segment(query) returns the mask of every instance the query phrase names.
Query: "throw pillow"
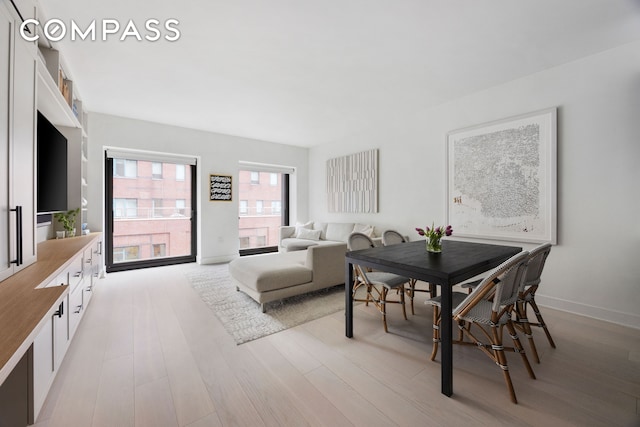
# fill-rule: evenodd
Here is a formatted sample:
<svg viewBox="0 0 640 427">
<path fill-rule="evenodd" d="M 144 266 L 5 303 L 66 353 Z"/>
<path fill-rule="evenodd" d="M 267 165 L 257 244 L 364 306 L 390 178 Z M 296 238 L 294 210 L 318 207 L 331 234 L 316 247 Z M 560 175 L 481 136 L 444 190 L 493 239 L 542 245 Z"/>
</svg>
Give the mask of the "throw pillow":
<svg viewBox="0 0 640 427">
<path fill-rule="evenodd" d="M 320 239 L 321 231 L 322 230 L 312 230 L 304 228 L 301 228 L 298 232 L 296 236 L 297 238 L 301 239 L 312 240 L 316 240 L 316 241 Z"/>
<path fill-rule="evenodd" d="M 295 226 L 295 234 L 293 234 L 297 237 L 298 234 L 301 229 L 312 229 L 313 227 L 313 223 L 314 222 L 310 221 L 306 223 L 303 223 L 297 222 Z"/>
</svg>

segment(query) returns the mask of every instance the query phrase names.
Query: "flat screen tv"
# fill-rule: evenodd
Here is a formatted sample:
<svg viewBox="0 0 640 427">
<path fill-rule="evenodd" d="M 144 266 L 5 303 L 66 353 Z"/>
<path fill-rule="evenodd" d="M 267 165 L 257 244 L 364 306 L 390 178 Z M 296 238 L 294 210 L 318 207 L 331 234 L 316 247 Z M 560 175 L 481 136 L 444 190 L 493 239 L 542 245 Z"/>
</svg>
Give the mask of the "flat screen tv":
<svg viewBox="0 0 640 427">
<path fill-rule="evenodd" d="M 37 119 L 37 213 L 49 213 L 67 210 L 67 140 L 62 134 L 45 116 L 38 112 Z"/>
</svg>

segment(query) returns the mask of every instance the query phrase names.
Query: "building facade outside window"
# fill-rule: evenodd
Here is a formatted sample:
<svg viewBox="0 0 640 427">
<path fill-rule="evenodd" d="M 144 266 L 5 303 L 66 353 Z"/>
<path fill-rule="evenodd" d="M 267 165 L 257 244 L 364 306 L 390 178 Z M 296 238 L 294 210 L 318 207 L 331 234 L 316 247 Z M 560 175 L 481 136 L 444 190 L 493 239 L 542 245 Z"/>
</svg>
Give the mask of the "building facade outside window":
<svg viewBox="0 0 640 427">
<path fill-rule="evenodd" d="M 106 164 L 106 182 L 105 189 L 108 200 L 106 215 L 114 221 L 108 221 L 105 232 L 106 272 L 121 271 L 128 269 L 195 261 L 196 241 L 194 236 L 195 224 L 191 217 L 197 194 L 194 182 L 196 171 L 195 159 L 185 159 L 185 164 L 178 164 L 182 160 L 171 158 L 166 162 L 157 161 L 157 156 L 150 160 L 112 156 L 107 149 Z"/>
<path fill-rule="evenodd" d="M 124 247 L 114 247 L 113 252 L 114 262 L 133 261 L 139 259 L 139 246 L 126 246 Z"/>
<path fill-rule="evenodd" d="M 153 247 L 153 257 L 162 257 L 166 256 L 166 244 L 162 243 L 164 244 L 154 244 Z"/>
<path fill-rule="evenodd" d="M 134 218 L 138 216 L 137 199 L 113 198 L 113 207 L 114 217 L 119 218 Z"/>
<path fill-rule="evenodd" d="M 246 200 L 240 200 L 239 205 L 239 214 L 242 215 L 247 215 L 248 213 L 248 201 Z"/>
<path fill-rule="evenodd" d="M 177 164 L 176 167 L 175 173 L 175 177 L 176 181 L 184 181 L 185 179 L 185 165 L 183 165 Z"/>
<path fill-rule="evenodd" d="M 114 167 L 113 176 L 116 177 L 137 178 L 137 160 L 119 159 L 114 159 Z"/>
<path fill-rule="evenodd" d="M 175 213 L 179 215 L 185 215 L 186 201 L 187 200 L 181 199 L 177 199 L 176 202 L 175 207 L 176 205 L 176 211 Z"/>
<path fill-rule="evenodd" d="M 152 164 L 152 179 L 162 179 L 163 177 L 162 163 L 154 162 Z"/>
<path fill-rule="evenodd" d="M 275 173 L 271 171 L 259 171 L 248 169 L 239 171 L 238 182 L 238 196 L 240 255 L 248 255 L 252 254 L 278 251 L 279 226 L 288 223 L 288 189 L 289 175 L 285 173 Z"/>
</svg>

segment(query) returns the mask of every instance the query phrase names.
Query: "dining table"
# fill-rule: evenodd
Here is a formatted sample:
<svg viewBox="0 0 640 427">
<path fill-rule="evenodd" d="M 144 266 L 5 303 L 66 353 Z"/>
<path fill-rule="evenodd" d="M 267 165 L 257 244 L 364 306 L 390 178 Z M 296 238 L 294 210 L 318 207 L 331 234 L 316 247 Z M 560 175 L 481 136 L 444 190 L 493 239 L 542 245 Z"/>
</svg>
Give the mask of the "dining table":
<svg viewBox="0 0 640 427">
<path fill-rule="evenodd" d="M 346 337 L 350 338 L 354 337 L 353 310 L 353 293 L 354 281 L 353 264 L 379 271 L 383 271 L 426 282 L 440 287 L 441 297 L 441 314 L 452 316 L 452 289 L 455 285 L 482 274 L 496 267 L 513 256 L 522 251 L 522 247 L 470 242 L 446 239 L 442 241 L 442 250 L 438 253 L 427 252 L 425 241 L 414 241 L 387 246 L 379 246 L 367 249 L 346 252 L 345 258 L 345 297 Z M 450 398 L 453 393 L 453 359 L 452 321 L 442 321 L 440 326 L 441 346 L 441 392 Z"/>
</svg>

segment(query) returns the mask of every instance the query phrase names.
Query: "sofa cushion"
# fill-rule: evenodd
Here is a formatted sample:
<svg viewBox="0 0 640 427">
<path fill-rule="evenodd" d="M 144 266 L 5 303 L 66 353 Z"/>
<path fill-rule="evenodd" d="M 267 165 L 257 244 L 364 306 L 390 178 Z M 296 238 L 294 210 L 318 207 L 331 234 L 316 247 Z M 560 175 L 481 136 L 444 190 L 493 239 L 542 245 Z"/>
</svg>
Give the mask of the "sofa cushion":
<svg viewBox="0 0 640 427">
<path fill-rule="evenodd" d="M 320 240 L 321 232 L 321 230 L 312 230 L 304 228 L 300 228 L 296 234 L 296 238 L 301 239 L 312 240 L 316 240 L 314 241 Z"/>
<path fill-rule="evenodd" d="M 354 223 L 328 223 L 326 233 L 326 240 L 343 242 L 347 242 L 349 236 L 353 231 Z"/>
<path fill-rule="evenodd" d="M 370 225 L 357 223 L 353 228 L 353 232 L 359 232 L 364 234 L 368 236 L 369 237 L 374 237 L 374 227 Z"/>
<path fill-rule="evenodd" d="M 229 265 L 229 270 L 232 277 L 246 286 L 259 292 L 266 292 L 311 282 L 313 277 L 312 270 L 305 265 L 306 257 L 305 251 L 298 252 L 271 254 L 249 256 L 235 259 Z"/>
<path fill-rule="evenodd" d="M 337 243 L 332 241 L 320 240 L 317 241 L 305 239 L 290 238 L 286 238 L 281 241 L 280 245 L 284 250 L 286 252 L 293 250 L 295 251 L 303 249 L 311 246 L 320 245 L 332 244 Z"/>
<path fill-rule="evenodd" d="M 328 223 L 318 222 L 314 222 L 313 227 L 314 230 L 320 230 L 321 232 L 320 239 L 323 240 L 327 240 L 326 236 L 327 224 Z"/>
</svg>

